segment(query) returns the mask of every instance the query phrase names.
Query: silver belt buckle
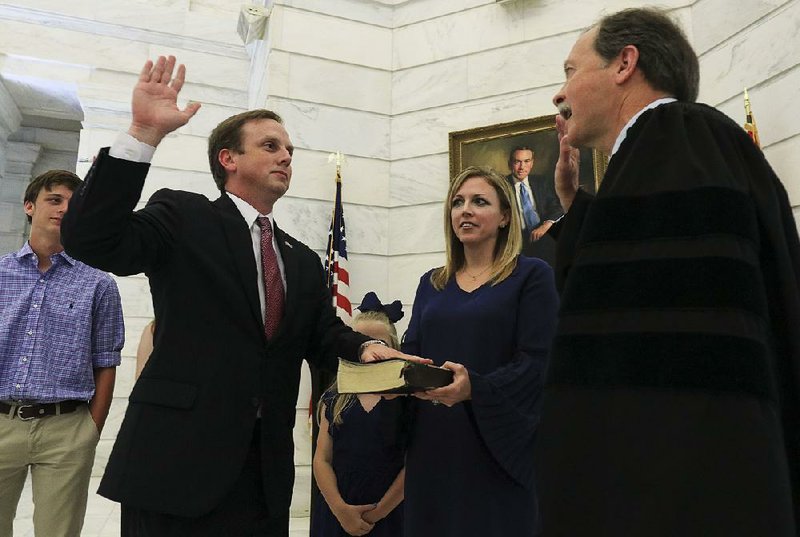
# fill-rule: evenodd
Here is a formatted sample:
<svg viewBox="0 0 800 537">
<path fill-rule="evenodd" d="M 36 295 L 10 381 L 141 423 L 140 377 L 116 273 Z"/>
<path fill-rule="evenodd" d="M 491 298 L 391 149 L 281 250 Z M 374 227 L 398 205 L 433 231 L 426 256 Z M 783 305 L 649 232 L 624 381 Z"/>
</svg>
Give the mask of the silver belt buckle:
<svg viewBox="0 0 800 537">
<path fill-rule="evenodd" d="M 26 417 L 22 416 L 22 412 L 24 408 L 31 408 L 34 406 L 32 405 L 19 405 L 17 408 L 16 413 L 18 418 L 23 421 L 28 421 L 34 419 L 35 416 Z"/>
</svg>

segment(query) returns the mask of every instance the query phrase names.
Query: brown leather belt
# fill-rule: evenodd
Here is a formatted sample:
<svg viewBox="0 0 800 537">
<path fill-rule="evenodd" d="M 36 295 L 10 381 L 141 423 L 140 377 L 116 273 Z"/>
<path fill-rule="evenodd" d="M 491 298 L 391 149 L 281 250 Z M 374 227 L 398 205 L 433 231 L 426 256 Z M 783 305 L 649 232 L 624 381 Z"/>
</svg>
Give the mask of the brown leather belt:
<svg viewBox="0 0 800 537">
<path fill-rule="evenodd" d="M 28 403 L 11 404 L 0 402 L 0 413 L 18 417 L 21 420 L 28 420 L 50 416 L 71 413 L 81 406 L 87 404 L 87 401 L 68 400 L 66 401 L 51 403 Z"/>
</svg>

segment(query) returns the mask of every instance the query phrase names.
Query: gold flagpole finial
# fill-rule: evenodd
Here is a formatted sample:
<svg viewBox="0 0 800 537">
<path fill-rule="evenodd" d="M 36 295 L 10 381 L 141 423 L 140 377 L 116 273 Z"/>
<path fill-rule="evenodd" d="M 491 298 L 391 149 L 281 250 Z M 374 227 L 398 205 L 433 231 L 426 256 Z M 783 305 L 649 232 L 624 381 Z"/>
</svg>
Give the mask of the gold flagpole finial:
<svg viewBox="0 0 800 537">
<path fill-rule="evenodd" d="M 752 111 L 748 92 L 746 87 L 744 90 L 744 104 L 746 117 L 746 121 L 744 125 L 744 128 L 755 144 L 760 148 L 760 141 L 757 126 Z"/>
<path fill-rule="evenodd" d="M 337 151 L 334 153 L 330 153 L 328 157 L 328 163 L 335 162 L 336 167 L 337 181 L 338 181 L 340 176 L 341 168 L 346 159 L 343 153 Z"/>
</svg>

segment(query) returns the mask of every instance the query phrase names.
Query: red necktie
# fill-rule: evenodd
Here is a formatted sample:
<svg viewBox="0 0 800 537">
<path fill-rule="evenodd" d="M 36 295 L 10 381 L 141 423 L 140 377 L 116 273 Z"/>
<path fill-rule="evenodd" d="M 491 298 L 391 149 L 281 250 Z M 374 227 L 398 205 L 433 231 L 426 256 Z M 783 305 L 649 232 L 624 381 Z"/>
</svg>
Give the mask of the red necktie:
<svg viewBox="0 0 800 537">
<path fill-rule="evenodd" d="M 268 340 L 272 338 L 276 331 L 283 314 L 284 304 L 284 290 L 276 254 L 272 244 L 272 227 L 268 217 L 258 217 L 257 221 L 261 229 L 261 262 L 265 294 L 265 333 Z"/>
</svg>

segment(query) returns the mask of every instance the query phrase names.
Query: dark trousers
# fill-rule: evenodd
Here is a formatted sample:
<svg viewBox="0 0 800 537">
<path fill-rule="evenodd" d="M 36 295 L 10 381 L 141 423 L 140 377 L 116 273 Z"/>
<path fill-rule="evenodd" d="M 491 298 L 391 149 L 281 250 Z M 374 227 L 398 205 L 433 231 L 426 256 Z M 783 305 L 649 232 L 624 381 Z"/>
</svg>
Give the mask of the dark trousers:
<svg viewBox="0 0 800 537">
<path fill-rule="evenodd" d="M 258 423 L 254 429 L 253 439 L 243 469 L 233 488 L 217 507 L 209 513 L 196 518 L 189 518 L 136 508 L 125 503 L 121 504 L 121 537 L 288 537 L 288 515 L 284 513 L 277 517 L 271 517 L 266 508 L 261 467 L 260 438 L 260 427 Z"/>
</svg>

